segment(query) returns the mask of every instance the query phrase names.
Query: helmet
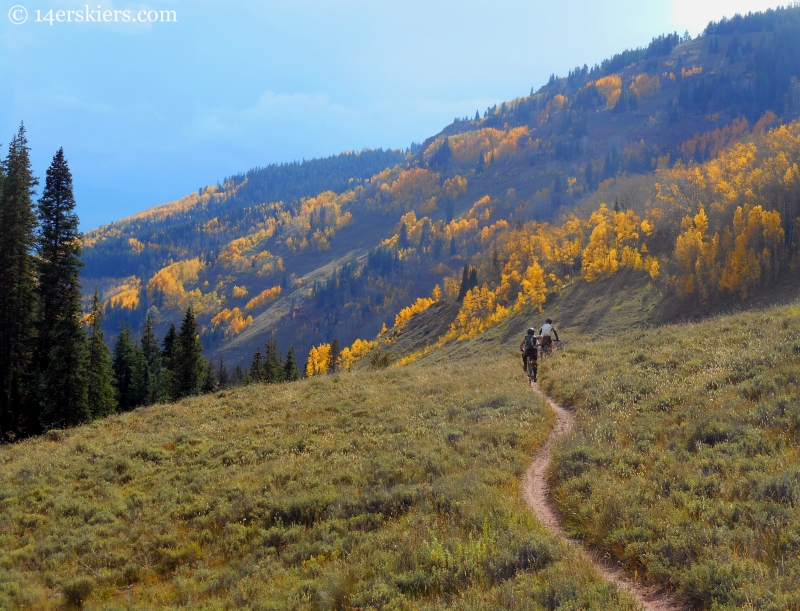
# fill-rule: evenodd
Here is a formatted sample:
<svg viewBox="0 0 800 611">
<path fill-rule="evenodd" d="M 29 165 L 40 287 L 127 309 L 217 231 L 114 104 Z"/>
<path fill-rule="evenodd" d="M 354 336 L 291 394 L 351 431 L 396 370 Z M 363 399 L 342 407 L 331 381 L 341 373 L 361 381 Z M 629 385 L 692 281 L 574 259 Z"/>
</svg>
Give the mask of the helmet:
<svg viewBox="0 0 800 611">
<path fill-rule="evenodd" d="M 552 320 L 551 318 L 547 318 L 546 321 L 547 324 L 552 324 Z"/>
<path fill-rule="evenodd" d="M 535 330 L 534 328 L 530 328 L 527 330 L 527 334 L 529 335 L 533 335 L 535 334 Z"/>
</svg>

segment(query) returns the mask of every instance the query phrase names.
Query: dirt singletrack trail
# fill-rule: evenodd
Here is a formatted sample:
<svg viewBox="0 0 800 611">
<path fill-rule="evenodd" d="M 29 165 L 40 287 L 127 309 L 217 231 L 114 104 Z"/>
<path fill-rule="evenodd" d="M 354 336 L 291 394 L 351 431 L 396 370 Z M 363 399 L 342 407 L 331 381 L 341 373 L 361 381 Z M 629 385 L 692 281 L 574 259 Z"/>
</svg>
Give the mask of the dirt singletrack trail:
<svg viewBox="0 0 800 611">
<path fill-rule="evenodd" d="M 574 428 L 575 418 L 573 413 L 554 402 L 535 384 L 531 384 L 531 388 L 547 402 L 556 414 L 556 423 L 548 439 L 533 459 L 526 472 L 523 488 L 525 501 L 534 514 L 548 529 L 590 560 L 601 577 L 616 584 L 619 589 L 629 594 L 647 611 L 687 611 L 688 607 L 680 603 L 669 593 L 662 590 L 647 587 L 630 579 L 619 566 L 596 551 L 585 548 L 581 543 L 571 538 L 561 526 L 558 514 L 549 499 L 549 488 L 547 477 L 551 461 L 552 447 L 555 441 L 570 432 Z"/>
</svg>

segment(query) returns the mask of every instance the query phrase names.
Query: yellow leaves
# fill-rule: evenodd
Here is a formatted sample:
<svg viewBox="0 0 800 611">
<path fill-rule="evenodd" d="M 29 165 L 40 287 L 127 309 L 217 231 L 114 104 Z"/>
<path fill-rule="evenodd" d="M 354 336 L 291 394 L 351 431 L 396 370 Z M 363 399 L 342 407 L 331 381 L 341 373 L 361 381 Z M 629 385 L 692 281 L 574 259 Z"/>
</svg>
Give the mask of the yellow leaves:
<svg viewBox="0 0 800 611">
<path fill-rule="evenodd" d="M 362 359 L 374 348 L 378 346 L 378 342 L 358 339 L 356 339 L 352 345 L 343 349 L 341 354 L 340 361 L 341 368 L 346 371 L 349 371 L 354 363 Z"/>
<path fill-rule="evenodd" d="M 645 218 L 640 225 L 640 227 L 645 235 L 647 237 L 651 236 L 655 228 L 652 222 Z"/>
<path fill-rule="evenodd" d="M 129 238 L 128 242 L 131 249 L 136 255 L 141 254 L 145 250 L 145 246 L 142 242 L 137 239 L 132 237 L 133 238 Z"/>
<path fill-rule="evenodd" d="M 539 305 L 545 302 L 547 291 L 544 272 L 537 260 L 534 260 L 527 270 L 521 282 L 523 290 L 519 301 L 520 305 L 523 303 L 534 305 Z"/>
<path fill-rule="evenodd" d="M 446 277 L 443 282 L 444 286 L 444 294 L 448 299 L 452 299 L 458 296 L 460 289 L 460 279 L 455 277 Z"/>
<path fill-rule="evenodd" d="M 520 140 L 529 134 L 529 129 L 525 126 L 506 130 L 489 128 L 458 134 L 450 137 L 450 145 L 454 160 L 459 163 L 466 164 L 477 164 L 481 157 L 486 161 L 491 155 L 497 160 L 505 156 L 515 154 L 518 150 Z M 444 191 L 448 190 L 447 180 L 445 182 Z M 464 181 L 463 187 L 466 188 L 466 179 L 460 179 Z"/>
<path fill-rule="evenodd" d="M 436 284 L 432 292 L 432 298 L 434 302 L 438 302 L 441 301 L 442 297 L 442 292 L 441 288 L 439 284 Z"/>
<path fill-rule="evenodd" d="M 198 274 L 205 267 L 198 257 L 175 263 L 163 268 L 152 277 L 147 285 L 148 296 L 151 300 L 160 301 L 162 305 L 168 308 L 183 308 L 185 299 L 187 295 L 184 285 L 198 282 Z"/>
<path fill-rule="evenodd" d="M 418 298 L 414 304 L 403 309 L 396 315 L 395 322 L 395 327 L 398 327 L 410 320 L 413 316 L 426 310 L 435 303 L 435 299 L 423 298 Z"/>
<path fill-rule="evenodd" d="M 136 275 L 122 280 L 117 286 L 106 292 L 106 300 L 105 305 L 113 309 L 122 310 L 134 310 L 139 307 L 142 282 Z"/>
<path fill-rule="evenodd" d="M 391 208 L 410 210 L 416 203 L 427 201 L 440 192 L 439 180 L 440 174 L 421 168 L 412 168 L 401 173 L 397 180 L 393 182 L 389 188 L 389 193 L 392 199 Z"/>
<path fill-rule="evenodd" d="M 238 286 L 234 285 L 233 292 L 233 297 L 236 298 L 240 298 L 245 297 L 248 293 L 246 286 Z"/>
<path fill-rule="evenodd" d="M 245 307 L 248 312 L 253 309 L 260 308 L 272 302 L 278 298 L 282 290 L 280 285 L 278 285 L 263 291 L 258 295 L 249 300 Z"/>
<path fill-rule="evenodd" d="M 635 78 L 631 86 L 631 89 L 636 96 L 640 99 L 651 97 L 655 95 L 661 88 L 660 76 L 649 77 L 646 73 L 642 73 Z"/>
<path fill-rule="evenodd" d="M 316 375 L 324 374 L 328 372 L 330 366 L 331 350 L 330 344 L 324 344 L 310 349 L 308 360 L 305 373 L 306 377 L 310 378 Z"/>
<path fill-rule="evenodd" d="M 239 308 L 230 309 L 226 308 L 220 312 L 211 319 L 212 329 L 222 325 L 226 326 L 224 332 L 226 337 L 231 337 L 238 334 L 253 322 L 253 317 L 249 316 L 245 318 Z"/>
<path fill-rule="evenodd" d="M 622 86 L 622 78 L 618 75 L 614 74 L 598 79 L 594 84 L 595 86 L 606 99 L 607 108 L 611 108 L 615 106 L 621 94 Z M 593 83 L 590 83 L 586 86 L 589 86 Z"/>
<path fill-rule="evenodd" d="M 485 283 L 482 287 L 477 287 L 467 292 L 458 315 L 444 338 L 444 342 L 455 338 L 461 341 L 473 338 L 499 322 L 510 314 L 510 310 L 497 304 L 496 294 L 489 289 Z"/>
<path fill-rule="evenodd" d="M 700 74 L 704 71 L 702 66 L 693 66 L 689 69 L 681 68 L 681 74 L 683 78 L 685 78 Z"/>
<path fill-rule="evenodd" d="M 446 179 L 442 188 L 442 194 L 449 199 L 455 199 L 461 195 L 465 194 L 467 191 L 467 180 L 459 175 L 457 175 L 452 178 Z"/>
<path fill-rule="evenodd" d="M 539 114 L 537 118 L 539 124 L 542 124 L 546 122 L 552 114 L 559 111 L 564 108 L 569 100 L 563 94 L 558 94 L 550 99 L 547 103 L 545 107 Z"/>
</svg>

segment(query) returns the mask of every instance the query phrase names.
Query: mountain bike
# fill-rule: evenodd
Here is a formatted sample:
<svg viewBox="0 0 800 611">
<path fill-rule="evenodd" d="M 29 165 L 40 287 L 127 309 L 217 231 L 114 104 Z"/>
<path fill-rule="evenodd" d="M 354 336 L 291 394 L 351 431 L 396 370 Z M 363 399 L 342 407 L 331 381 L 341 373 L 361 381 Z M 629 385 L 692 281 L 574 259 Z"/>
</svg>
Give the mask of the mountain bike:
<svg viewBox="0 0 800 611">
<path fill-rule="evenodd" d="M 538 361 L 529 357 L 526 360 L 526 373 L 530 382 L 537 383 L 538 366 Z"/>
<path fill-rule="evenodd" d="M 556 342 L 560 343 L 560 340 L 552 340 L 548 342 L 543 340 L 542 345 L 542 356 L 550 356 L 556 348 L 555 345 Z"/>
</svg>

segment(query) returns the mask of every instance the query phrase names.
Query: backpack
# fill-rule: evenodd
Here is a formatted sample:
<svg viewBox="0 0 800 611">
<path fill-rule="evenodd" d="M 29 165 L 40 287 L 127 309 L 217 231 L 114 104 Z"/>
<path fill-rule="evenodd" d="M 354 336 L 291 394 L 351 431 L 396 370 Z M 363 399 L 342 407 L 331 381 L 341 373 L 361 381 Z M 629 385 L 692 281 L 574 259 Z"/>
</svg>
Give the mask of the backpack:
<svg viewBox="0 0 800 611">
<path fill-rule="evenodd" d="M 528 350 L 532 350 L 536 348 L 536 337 L 533 335 L 526 335 L 525 340 L 525 348 Z"/>
</svg>

